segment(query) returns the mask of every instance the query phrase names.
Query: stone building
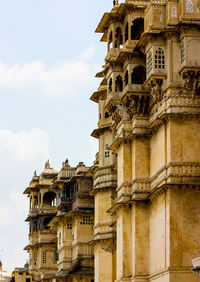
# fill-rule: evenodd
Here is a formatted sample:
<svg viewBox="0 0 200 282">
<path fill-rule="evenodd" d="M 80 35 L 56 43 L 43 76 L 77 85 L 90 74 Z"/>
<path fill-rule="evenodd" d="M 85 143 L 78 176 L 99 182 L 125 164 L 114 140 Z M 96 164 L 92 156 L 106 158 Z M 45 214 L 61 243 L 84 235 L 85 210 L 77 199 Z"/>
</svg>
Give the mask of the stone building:
<svg viewBox="0 0 200 282">
<path fill-rule="evenodd" d="M 138 281 L 173 282 L 182 281 L 186 282 L 199 281 L 192 271 L 192 260 L 200 255 L 200 149 L 200 57 L 198 53 L 200 46 L 200 2 L 196 0 L 127 0 L 119 5 L 118 1 L 114 1 L 114 6 L 110 13 L 104 14 L 95 32 L 102 33 L 101 41 L 107 42 L 107 52 L 103 69 L 95 76 L 103 78 L 99 88 L 90 98 L 99 105 L 99 116 L 98 127 L 91 135 L 99 139 L 99 162 L 90 169 L 94 179 L 93 192 L 95 203 L 94 247 L 95 265 L 95 282 L 108 281 Z"/>
<path fill-rule="evenodd" d="M 51 279 L 57 271 L 56 232 L 52 231 L 48 225 L 48 224 L 54 216 L 56 216 L 57 211 L 56 206 L 56 193 L 49 191 L 51 185 L 58 173 L 54 169 L 50 167 L 49 160 L 45 165 L 45 167 L 41 174 L 38 177 L 35 172 L 33 177 L 29 185 L 24 192 L 24 194 L 27 194 L 30 200 L 30 205 L 29 214 L 26 220 L 29 224 L 29 244 L 25 248 L 29 253 L 29 268 L 30 274 L 33 278 L 33 280 L 44 281 Z"/>
<path fill-rule="evenodd" d="M 93 219 L 94 209 L 93 198 L 89 194 L 92 189 L 92 176 L 86 176 L 88 169 L 81 161 L 76 168 L 69 167 L 68 160 L 63 165 L 63 166 L 56 179 L 51 186 L 51 190 L 57 192 L 57 207 L 58 211 L 57 216 L 53 218 L 50 224 L 57 233 L 57 239 L 58 261 L 57 260 L 58 271 L 55 277 L 57 281 L 68 281 L 75 282 L 80 281 L 85 282 L 89 282 L 93 281 L 94 273 L 93 247 L 88 244 L 93 238 Z"/>
<path fill-rule="evenodd" d="M 88 169 L 81 161 L 76 167 L 71 167 L 66 159 L 59 173 L 51 168 L 49 162 L 46 163 L 45 168 L 38 177 L 35 172 L 28 188 L 24 192 L 30 199 L 30 210 L 27 220 L 30 226 L 29 243 L 25 248 L 29 253 L 30 265 L 30 273 L 33 281 L 66 281 L 75 282 L 79 281 L 86 282 L 90 282 L 94 281 L 94 263 L 93 246 L 88 243 L 93 240 L 94 200 L 90 193 L 92 189 L 93 180 L 91 175 L 87 175 Z"/>
<path fill-rule="evenodd" d="M 27 263 L 23 266 L 25 267 L 17 267 L 13 270 L 12 274 L 12 278 L 11 282 L 31 282 L 32 279 L 30 274 L 29 271 L 29 263 Z"/>
</svg>

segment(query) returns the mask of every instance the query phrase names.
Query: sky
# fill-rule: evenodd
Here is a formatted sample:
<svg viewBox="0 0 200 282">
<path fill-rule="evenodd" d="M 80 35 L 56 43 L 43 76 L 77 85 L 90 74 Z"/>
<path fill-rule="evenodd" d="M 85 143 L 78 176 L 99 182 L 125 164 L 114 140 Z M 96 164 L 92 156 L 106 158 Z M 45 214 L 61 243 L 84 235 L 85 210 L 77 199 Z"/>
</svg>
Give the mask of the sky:
<svg viewBox="0 0 200 282">
<path fill-rule="evenodd" d="M 28 244 L 28 224 L 24 222 L 28 214 L 28 200 L 23 192 L 29 184 L 35 169 L 39 175 L 44 167 L 45 162 L 49 159 L 52 167 L 56 170 L 60 170 L 62 162 L 69 158 L 70 165 L 75 166 L 82 160 L 87 166 L 92 165 L 98 147 L 97 140 L 89 136 L 97 123 L 97 105 L 88 99 L 97 88 L 100 81 L 94 75 L 101 70 L 106 52 L 106 44 L 99 41 L 102 35 L 93 33 L 104 12 L 110 12 L 113 0 L 0 0 L 0 182 L 0 255 L 4 269 L 11 273 L 15 267 L 23 266 L 28 258 L 28 254 L 22 249 Z"/>
</svg>

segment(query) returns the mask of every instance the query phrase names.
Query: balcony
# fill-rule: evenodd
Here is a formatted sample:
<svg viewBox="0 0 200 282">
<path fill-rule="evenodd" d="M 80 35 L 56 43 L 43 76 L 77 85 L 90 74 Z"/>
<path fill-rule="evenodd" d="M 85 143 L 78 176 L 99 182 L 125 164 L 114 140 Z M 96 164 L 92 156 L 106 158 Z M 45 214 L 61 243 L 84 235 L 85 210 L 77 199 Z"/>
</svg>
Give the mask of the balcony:
<svg viewBox="0 0 200 282">
<path fill-rule="evenodd" d="M 101 128 L 106 127 L 110 125 L 111 125 L 112 121 L 112 117 L 107 117 L 109 118 L 104 118 L 100 120 L 99 120 L 98 124 L 98 128 Z"/>
<path fill-rule="evenodd" d="M 123 96 L 123 92 L 112 92 L 109 94 L 108 95 L 105 102 L 105 107 L 106 107 L 112 102 L 117 103 L 115 102 L 120 102 Z"/>
<path fill-rule="evenodd" d="M 105 59 L 106 62 L 114 62 L 117 58 L 121 50 L 122 49 L 117 48 L 113 48 L 109 50 L 107 55 Z"/>
<path fill-rule="evenodd" d="M 143 84 L 127 84 L 124 89 L 123 92 L 123 96 L 125 96 L 129 94 L 140 94 L 141 96 L 141 93 L 146 93 L 146 92 L 145 88 Z"/>
<path fill-rule="evenodd" d="M 38 242 L 41 243 L 52 242 L 55 238 L 56 240 L 56 232 L 54 233 L 50 232 L 52 231 L 46 230 L 42 230 L 38 232 Z"/>
</svg>

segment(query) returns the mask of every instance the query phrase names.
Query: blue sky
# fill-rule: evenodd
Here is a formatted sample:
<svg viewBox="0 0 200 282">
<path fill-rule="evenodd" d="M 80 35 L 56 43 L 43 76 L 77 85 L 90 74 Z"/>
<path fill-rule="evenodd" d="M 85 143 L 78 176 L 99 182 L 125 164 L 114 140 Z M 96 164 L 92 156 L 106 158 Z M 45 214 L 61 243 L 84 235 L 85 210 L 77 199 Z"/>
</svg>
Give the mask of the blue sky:
<svg viewBox="0 0 200 282">
<path fill-rule="evenodd" d="M 83 161 L 88 165 L 92 164 L 97 148 L 97 142 L 90 137 L 90 133 L 96 127 L 97 119 L 97 105 L 88 99 L 97 88 L 99 81 L 94 76 L 104 63 L 104 58 L 106 51 L 106 43 L 98 43 L 101 35 L 93 33 L 104 12 L 112 9 L 112 0 L 70 0 L 1 0 L 0 5 L 0 129 L 0 178 L 1 182 L 0 213 L 0 255 L 2 259 L 4 268 L 10 272 L 17 266 L 23 266 L 28 256 L 22 248 L 27 244 L 28 236 L 28 227 L 24 220 L 28 213 L 28 199 L 22 194 L 29 182 L 35 169 L 40 173 L 49 157 L 51 164 L 55 169 L 60 170 L 62 161 L 68 158 L 71 165 L 77 165 L 78 161 Z"/>
</svg>

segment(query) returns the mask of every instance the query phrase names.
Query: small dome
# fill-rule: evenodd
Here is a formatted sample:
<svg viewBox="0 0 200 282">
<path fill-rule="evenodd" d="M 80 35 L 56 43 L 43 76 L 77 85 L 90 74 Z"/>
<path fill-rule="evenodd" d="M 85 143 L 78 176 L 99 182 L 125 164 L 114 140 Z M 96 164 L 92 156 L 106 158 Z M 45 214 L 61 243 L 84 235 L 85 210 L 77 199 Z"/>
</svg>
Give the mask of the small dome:
<svg viewBox="0 0 200 282">
<path fill-rule="evenodd" d="M 50 163 L 49 160 L 45 163 L 45 167 L 40 176 L 40 178 L 43 178 L 54 179 L 55 177 L 58 173 L 57 171 L 50 167 Z"/>
</svg>

